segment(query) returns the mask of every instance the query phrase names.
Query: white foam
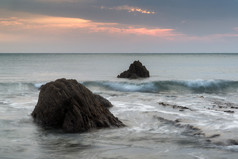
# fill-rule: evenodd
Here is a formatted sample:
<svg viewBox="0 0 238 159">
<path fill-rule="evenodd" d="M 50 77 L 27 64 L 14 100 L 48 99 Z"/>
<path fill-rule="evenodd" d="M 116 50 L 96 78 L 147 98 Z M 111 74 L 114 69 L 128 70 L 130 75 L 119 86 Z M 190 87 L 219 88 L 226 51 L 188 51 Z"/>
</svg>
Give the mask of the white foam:
<svg viewBox="0 0 238 159">
<path fill-rule="evenodd" d="M 35 83 L 34 86 L 35 87 L 39 89 L 41 86 L 45 84 L 46 83 Z"/>
<path fill-rule="evenodd" d="M 221 82 L 220 81 L 214 80 L 206 80 L 199 79 L 195 80 L 191 80 L 180 82 L 183 83 L 187 86 L 193 88 L 204 87 L 208 87 L 212 85 L 217 85 Z"/>
<path fill-rule="evenodd" d="M 225 149 L 227 150 L 234 151 L 238 151 L 238 145 L 233 145 L 231 146 L 226 146 Z"/>
<path fill-rule="evenodd" d="M 115 90 L 122 91 L 134 92 L 139 91 L 144 91 L 154 89 L 154 84 L 152 83 L 148 83 L 144 84 L 144 83 L 139 84 L 131 83 L 115 83 L 108 82 L 104 83 L 104 85 L 109 87 Z"/>
</svg>

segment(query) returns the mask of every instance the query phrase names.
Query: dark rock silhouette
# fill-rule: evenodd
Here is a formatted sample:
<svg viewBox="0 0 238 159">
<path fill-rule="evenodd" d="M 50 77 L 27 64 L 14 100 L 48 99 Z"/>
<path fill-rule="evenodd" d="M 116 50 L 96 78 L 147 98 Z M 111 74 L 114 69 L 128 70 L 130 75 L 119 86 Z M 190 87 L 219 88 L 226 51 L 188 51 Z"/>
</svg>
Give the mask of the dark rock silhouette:
<svg viewBox="0 0 238 159">
<path fill-rule="evenodd" d="M 166 103 L 162 102 L 159 102 L 158 104 L 163 106 L 166 107 L 172 107 L 174 109 L 179 109 L 179 111 L 181 111 L 188 110 L 193 111 L 193 110 L 187 107 L 176 105 Z"/>
<path fill-rule="evenodd" d="M 78 132 L 84 132 L 95 128 L 118 127 L 124 126 L 124 124 L 115 117 L 113 115 L 107 108 L 113 106 L 109 101 L 98 95 L 93 94 L 91 91 L 81 84 L 74 80 L 59 79 L 55 81 L 47 83 L 40 88 L 40 92 L 38 102 L 32 114 L 34 121 L 43 125 L 44 126 L 48 126 L 54 128 L 61 129 L 67 132 L 73 133 Z"/>
<path fill-rule="evenodd" d="M 107 107 L 105 108 L 109 108 L 113 107 L 113 106 L 110 101 L 109 101 L 103 97 L 97 94 L 94 94 L 95 99 L 103 105 L 101 106 Z"/>
<path fill-rule="evenodd" d="M 116 77 L 121 78 L 127 78 L 132 79 L 143 78 L 150 77 L 149 72 L 146 68 L 145 65 L 144 67 L 140 61 L 134 61 L 130 66 L 128 70 L 123 72 L 119 75 Z"/>
</svg>

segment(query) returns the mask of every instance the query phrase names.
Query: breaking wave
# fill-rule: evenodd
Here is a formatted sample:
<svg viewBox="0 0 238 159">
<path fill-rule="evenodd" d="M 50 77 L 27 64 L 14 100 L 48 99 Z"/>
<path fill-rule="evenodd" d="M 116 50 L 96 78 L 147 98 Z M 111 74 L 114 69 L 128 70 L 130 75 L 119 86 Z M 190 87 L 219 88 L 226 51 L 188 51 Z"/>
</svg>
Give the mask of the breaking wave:
<svg viewBox="0 0 238 159">
<path fill-rule="evenodd" d="M 24 82 L 11 82 L 7 83 L 0 83 L 0 86 L 1 92 L 10 93 L 18 93 L 23 91 L 27 92 L 28 91 L 34 91 L 40 88 L 44 83 L 34 83 L 28 82 L 30 83 Z"/>
<path fill-rule="evenodd" d="M 90 81 L 82 82 L 82 84 L 89 88 L 92 87 L 97 87 L 103 89 L 114 91 L 131 92 L 139 92 L 152 93 L 173 92 L 182 92 L 187 93 L 185 92 L 200 93 L 226 93 L 231 92 L 238 91 L 238 81 L 213 80 L 194 80 L 182 81 L 178 81 L 174 80 L 176 81 L 155 81 L 143 83 L 121 82 L 99 81 Z"/>
<path fill-rule="evenodd" d="M 90 81 L 80 82 L 84 85 L 90 89 L 91 88 L 95 88 L 107 90 L 112 91 L 129 92 L 133 92 L 156 93 L 170 92 L 185 93 L 221 93 L 238 92 L 238 81 L 215 80 L 188 80 L 186 81 L 172 80 L 170 81 L 154 81 L 141 83 L 135 82 L 137 83 L 129 82 L 123 82 L 101 81 Z M 39 89 L 44 83 L 0 83 L 0 88 L 7 91 L 12 90 L 26 90 L 24 91 Z"/>
</svg>

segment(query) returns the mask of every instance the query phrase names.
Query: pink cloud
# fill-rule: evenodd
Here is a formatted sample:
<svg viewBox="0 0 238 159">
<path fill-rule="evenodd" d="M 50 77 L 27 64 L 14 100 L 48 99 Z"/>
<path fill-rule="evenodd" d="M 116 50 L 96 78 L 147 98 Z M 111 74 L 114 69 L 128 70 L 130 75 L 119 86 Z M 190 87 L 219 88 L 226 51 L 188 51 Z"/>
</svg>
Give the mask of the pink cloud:
<svg viewBox="0 0 238 159">
<path fill-rule="evenodd" d="M 175 37 L 183 35 L 174 31 L 176 30 L 172 29 L 168 29 L 156 28 L 150 28 L 134 26 L 128 26 L 126 27 L 121 27 L 123 28 L 115 27 L 99 27 L 94 29 L 95 32 L 107 32 L 111 34 L 129 35 L 141 36 L 141 37 L 145 36 L 152 37 L 160 38 L 169 40 L 173 40 Z"/>
<path fill-rule="evenodd" d="M 166 29 L 156 28 L 152 29 L 146 28 L 136 28 L 130 27 L 130 28 L 123 30 L 127 33 L 132 34 L 145 35 L 149 36 L 162 37 L 166 37 L 164 38 L 170 37 L 174 37 L 179 35 L 177 32 L 176 34 L 174 29 Z"/>
<path fill-rule="evenodd" d="M 117 10 L 122 11 L 126 11 L 130 13 L 134 13 L 149 14 L 154 14 L 157 12 L 149 10 L 140 8 L 138 7 L 136 7 L 125 5 L 122 6 L 115 7 L 109 8 L 107 8 L 103 6 L 101 6 L 101 9 Z"/>
<path fill-rule="evenodd" d="M 3 26 L 14 26 L 21 25 L 22 24 L 18 18 L 14 17 L 9 17 L 11 18 L 4 18 L 0 19 L 0 25 Z"/>
<path fill-rule="evenodd" d="M 153 28 L 140 25 L 130 25 L 115 23 L 109 23 L 95 22 L 90 20 L 77 18 L 56 17 L 42 16 L 32 16 L 28 18 L 11 17 L 9 18 L 0 19 L 0 33 L 1 37 L 6 37 L 1 39 L 7 39 L 7 33 L 9 33 L 9 39 L 14 39 L 14 32 L 16 39 L 20 39 L 19 36 L 22 36 L 30 38 L 37 34 L 41 36 L 46 38 L 50 35 L 54 35 L 56 38 L 68 34 L 76 33 L 79 35 L 80 33 L 85 34 L 90 34 L 99 33 L 106 34 L 119 37 L 124 36 L 134 36 L 139 39 L 143 40 L 145 36 L 146 37 L 155 39 L 166 40 L 177 42 L 196 41 L 202 41 L 211 42 L 219 40 L 223 40 L 227 38 L 231 38 L 238 37 L 238 33 L 228 34 L 215 34 L 203 36 L 196 36 L 188 35 L 178 32 L 174 29 L 168 28 Z M 237 26 L 234 30 L 238 31 Z"/>
<path fill-rule="evenodd" d="M 29 33 L 32 32 L 36 32 L 55 33 L 59 34 L 64 33 L 71 32 L 74 30 L 78 31 L 83 30 L 84 32 L 93 33 L 98 32 L 117 35 L 128 35 L 145 36 L 149 36 L 168 39 L 176 37 L 182 34 L 176 33 L 174 29 L 160 28 L 148 28 L 143 26 L 139 26 L 123 25 L 116 23 L 104 23 L 94 22 L 89 20 L 76 18 L 55 17 L 51 17 L 41 16 L 43 17 L 25 18 L 21 18 L 13 17 L 6 19 L 0 19 L 0 31 L 4 29 L 7 30 L 21 31 L 23 30 Z"/>
</svg>

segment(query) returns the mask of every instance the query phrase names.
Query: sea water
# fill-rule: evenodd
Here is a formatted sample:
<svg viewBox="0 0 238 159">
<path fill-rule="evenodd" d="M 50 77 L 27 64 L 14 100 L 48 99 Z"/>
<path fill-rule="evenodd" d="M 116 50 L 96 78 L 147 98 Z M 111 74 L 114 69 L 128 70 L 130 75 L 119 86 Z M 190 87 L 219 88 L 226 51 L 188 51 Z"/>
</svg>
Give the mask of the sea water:
<svg viewBox="0 0 238 159">
<path fill-rule="evenodd" d="M 238 154 L 238 54 L 143 54 L 0 54 L 0 159 L 23 159 L 27 158 L 36 159 L 73 159 L 77 158 L 94 159 L 142 159 L 146 158 L 155 159 L 192 159 L 236 159 Z M 41 85 L 59 78 L 75 79 L 92 91 L 101 95 L 111 101 L 114 107 L 109 110 L 128 126 L 123 128 L 101 129 L 79 134 L 66 134 L 58 130 L 45 129 L 34 123 L 31 114 L 37 102 Z M 127 69 L 134 60 L 140 60 L 150 72 L 151 77 L 146 79 L 130 80 L 116 78 L 118 74 Z"/>
</svg>

